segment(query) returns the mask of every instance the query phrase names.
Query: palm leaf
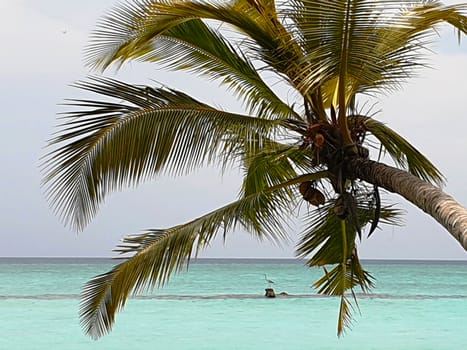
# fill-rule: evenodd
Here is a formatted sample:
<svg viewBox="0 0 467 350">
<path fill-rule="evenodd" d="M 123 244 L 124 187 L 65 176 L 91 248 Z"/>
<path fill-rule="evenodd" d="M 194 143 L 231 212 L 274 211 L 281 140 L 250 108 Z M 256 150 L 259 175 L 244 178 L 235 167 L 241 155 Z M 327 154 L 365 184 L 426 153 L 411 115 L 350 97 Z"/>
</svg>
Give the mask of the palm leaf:
<svg viewBox="0 0 467 350">
<path fill-rule="evenodd" d="M 327 270 L 324 276 L 314 284 L 314 288 L 319 288 L 321 289 L 317 292 L 322 294 L 340 297 L 340 304 L 338 318 L 337 334 L 340 335 L 344 332 L 344 330 L 350 326 L 352 320 L 351 305 L 345 294 L 346 290 L 351 290 L 353 285 L 354 280 L 351 278 L 352 274 L 348 269 L 346 264 L 343 263 L 338 265 L 329 272 Z"/>
<path fill-rule="evenodd" d="M 265 83 L 247 57 L 236 52 L 229 42 L 218 32 L 216 32 L 200 20 L 194 19 L 180 24 L 150 39 L 146 43 L 142 43 L 124 59 L 137 59 L 150 62 L 157 62 L 168 68 L 175 70 L 186 70 L 203 75 L 213 80 L 219 80 L 237 95 L 242 98 L 251 112 L 265 117 L 273 115 L 277 116 L 290 117 L 295 114 L 287 104 L 283 103 L 271 89 Z"/>
<path fill-rule="evenodd" d="M 369 193 L 362 191 L 356 198 L 357 209 L 356 212 L 356 218 L 351 218 L 345 221 L 345 229 L 347 238 L 345 243 L 348 256 L 342 256 L 344 243 L 342 239 L 341 230 L 342 221 L 335 215 L 334 208 L 336 200 L 330 200 L 322 206 L 307 213 L 305 217 L 306 221 L 306 228 L 302 234 L 297 246 L 296 251 L 298 257 L 303 259 L 311 256 L 307 262 L 307 266 L 321 266 L 339 263 L 353 254 L 357 232 L 367 225 L 375 220 L 375 205 L 369 197 Z M 380 207 L 379 220 L 380 224 L 387 224 L 396 225 L 400 224 L 398 218 L 401 214 L 400 210 L 384 204 Z"/>
<path fill-rule="evenodd" d="M 296 29 L 290 28 L 288 32 L 299 32 L 295 36 L 306 51 L 310 69 L 306 73 L 301 82 L 311 90 L 320 86 L 323 92 L 325 105 L 329 107 L 332 102 L 337 106 L 336 95 L 339 86 L 348 101 L 355 93 L 368 92 L 378 89 L 398 87 L 401 81 L 413 75 L 418 67 L 424 66 L 423 58 L 428 44 L 432 42 L 435 26 L 440 23 L 448 23 L 466 34 L 467 24 L 465 15 L 466 5 L 444 6 L 439 1 L 404 1 L 342 0 L 338 1 L 312 0 L 298 0 L 293 2 L 291 13 Z"/>
<path fill-rule="evenodd" d="M 430 182 L 440 185 L 444 183 L 445 179 L 441 173 L 430 161 L 405 139 L 393 130 L 382 123 L 372 118 L 360 117 L 357 118 L 363 120 L 366 129 L 375 137 L 376 137 L 383 147 L 393 159 L 395 163 L 403 169 L 424 180 Z"/>
<path fill-rule="evenodd" d="M 334 210 L 337 200 L 330 200 L 323 206 L 307 214 L 308 225 L 296 248 L 297 254 L 301 259 L 311 256 L 307 262 L 308 267 L 315 266 L 336 265 L 330 272 L 324 267 L 325 275 L 313 284 L 319 294 L 341 297 L 337 331 L 339 336 L 350 326 L 352 318 L 351 311 L 351 304 L 346 295 L 350 290 L 358 307 L 357 301 L 353 290 L 357 285 L 366 293 L 373 285 L 372 276 L 363 269 L 359 261 L 355 242 L 357 234 L 366 225 L 377 220 L 383 223 L 398 224 L 399 211 L 389 206 L 379 207 L 369 195 L 370 191 L 362 184 L 353 184 L 352 189 L 356 207 L 344 221 L 337 217 Z M 375 218 L 375 211 L 379 211 L 379 216 Z"/>
<path fill-rule="evenodd" d="M 248 196 L 185 224 L 166 229 L 160 229 L 150 230 L 139 235 L 131 235 L 124 239 L 117 251 L 124 254 L 135 253 L 132 257 L 115 267 L 107 273 L 98 276 L 88 282 L 83 288 L 80 314 L 82 326 L 91 337 L 97 338 L 109 332 L 115 320 L 116 313 L 123 308 L 130 295 L 140 293 L 144 290 L 162 286 L 166 283 L 173 272 L 178 271 L 189 262 L 191 256 L 208 245 L 219 231 L 228 232 L 233 230 L 239 225 L 260 239 L 266 238 L 279 243 L 287 238 L 285 227 L 290 219 L 294 204 L 288 200 L 284 200 L 282 193 L 288 187 L 295 185 L 300 179 L 293 179 L 287 182 Z"/>
<path fill-rule="evenodd" d="M 258 11 L 254 17 L 253 9 L 247 1 L 239 1 L 220 3 L 204 3 L 192 1 L 186 1 L 174 3 L 163 1 L 154 1 L 150 3 L 136 2 L 132 4 L 122 4 L 115 8 L 99 23 L 98 28 L 92 36 L 91 44 L 88 49 L 88 62 L 94 66 L 104 68 L 115 61 L 123 62 L 135 55 L 138 57 L 148 52 L 151 48 L 148 44 L 150 40 L 183 23 L 196 19 L 207 19 L 220 21 L 241 28 L 242 32 L 252 34 L 257 41 L 269 46 L 278 41 L 267 31 L 268 27 L 258 21 Z"/>
<path fill-rule="evenodd" d="M 339 310 L 338 322 L 337 333 L 339 337 L 345 330 L 346 329 L 350 327 L 352 319 L 351 310 L 350 311 L 351 305 L 347 297 L 343 296 L 341 296 L 341 298 Z"/>
<path fill-rule="evenodd" d="M 233 155 L 224 153 L 236 145 L 229 145 L 241 137 L 243 143 L 262 135 L 267 136 L 279 122 L 224 112 L 203 104 L 180 92 L 161 88 L 136 87 L 113 80 L 101 78 L 95 78 L 90 81 L 77 84 L 80 88 L 129 102 L 129 104 L 81 100 L 73 101 L 70 105 L 84 109 L 66 114 L 62 129 L 49 145 L 55 147 L 45 158 L 43 166 L 45 173 L 44 182 L 49 201 L 66 222 L 79 229 L 83 228 L 97 210 L 105 195 L 112 190 L 135 184 L 163 173 L 176 175 L 189 172 L 202 166 L 215 163 L 221 164 L 233 161 Z"/>
<path fill-rule="evenodd" d="M 313 287 L 318 288 L 318 293 L 330 296 L 338 296 L 341 298 L 338 318 L 337 335 L 342 335 L 345 330 L 350 327 L 352 319 L 351 304 L 345 293 L 350 290 L 352 294 L 357 307 L 358 307 L 357 301 L 352 289 L 359 285 L 364 293 L 374 286 L 371 274 L 364 270 L 361 265 L 357 256 L 356 251 L 355 250 L 350 259 L 346 262 L 338 263 L 330 272 L 325 269 L 325 275 L 313 284 Z"/>
<path fill-rule="evenodd" d="M 201 19 L 218 21 L 230 25 L 239 33 L 245 36 L 242 40 L 242 51 L 249 51 L 249 56 L 266 64 L 272 70 L 284 76 L 294 87 L 298 86 L 298 74 L 307 63 L 302 58 L 302 53 L 300 48 L 281 23 L 278 17 L 280 13 L 276 11 L 274 4 L 270 1 L 264 1 L 237 0 L 226 2 L 210 2 L 186 1 L 173 3 L 164 1 L 155 1 L 120 5 L 109 12 L 107 16 L 102 19 L 97 29 L 92 36 L 91 43 L 87 50 L 87 60 L 90 65 L 97 68 L 104 68 L 115 62 L 120 64 L 129 59 L 146 55 L 153 49 L 151 42 L 156 42 L 159 36 L 165 37 L 172 36 L 171 32 L 178 31 L 177 27 L 193 20 Z M 220 36 L 214 37 L 210 34 L 218 46 Z M 183 39 L 192 40 L 184 36 Z"/>
<path fill-rule="evenodd" d="M 338 263 L 349 256 L 343 257 L 343 248 L 344 244 L 348 247 L 347 254 L 350 255 L 354 248 L 357 231 L 350 222 L 345 221 L 346 233 L 346 243 L 342 240 L 341 229 L 342 221 L 334 213 L 335 200 L 330 200 L 321 207 L 310 212 L 307 217 L 308 224 L 306 229 L 302 235 L 296 249 L 298 258 L 305 258 L 311 254 L 312 256 L 307 263 L 308 266 L 321 266 Z"/>
<path fill-rule="evenodd" d="M 312 154 L 307 152 L 303 152 L 295 146 L 288 146 L 271 140 L 263 139 L 260 145 L 255 146 L 255 150 L 253 151 L 246 147 L 246 153 L 243 157 L 244 161 L 244 178 L 242 187 L 242 191 L 245 196 L 254 193 L 261 191 L 264 189 L 287 181 L 298 176 L 297 171 L 302 170 L 309 174 L 317 173 L 319 169 L 313 169 L 310 165 L 312 162 Z M 319 172 L 323 174 L 327 175 L 327 173 Z"/>
</svg>

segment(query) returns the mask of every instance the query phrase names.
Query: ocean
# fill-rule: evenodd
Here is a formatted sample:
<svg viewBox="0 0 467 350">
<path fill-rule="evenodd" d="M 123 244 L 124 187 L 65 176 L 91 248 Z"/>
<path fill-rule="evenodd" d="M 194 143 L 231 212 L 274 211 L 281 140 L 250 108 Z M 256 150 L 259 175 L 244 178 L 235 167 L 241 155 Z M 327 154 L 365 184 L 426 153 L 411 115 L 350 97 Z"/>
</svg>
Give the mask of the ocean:
<svg viewBox="0 0 467 350">
<path fill-rule="evenodd" d="M 191 263 L 189 270 L 177 274 L 166 287 L 129 300 L 124 310 L 118 314 L 116 323 L 111 333 L 96 341 L 83 334 L 78 319 L 80 289 L 87 280 L 110 269 L 117 261 L 109 259 L 0 258 L 0 349 L 36 350 L 65 349 L 114 349 L 214 350 L 352 349 L 467 350 L 467 261 L 363 261 L 363 265 L 376 279 L 376 287 L 367 295 L 358 294 L 358 309 L 354 309 L 354 321 L 351 328 L 340 338 L 336 334 L 339 299 L 319 296 L 311 286 L 322 274 L 322 269 L 305 267 L 303 262 L 291 260 L 221 259 L 201 259 Z M 274 281 L 275 293 L 286 292 L 289 296 L 272 299 L 264 297 L 264 289 L 268 287 L 264 274 Z"/>
</svg>

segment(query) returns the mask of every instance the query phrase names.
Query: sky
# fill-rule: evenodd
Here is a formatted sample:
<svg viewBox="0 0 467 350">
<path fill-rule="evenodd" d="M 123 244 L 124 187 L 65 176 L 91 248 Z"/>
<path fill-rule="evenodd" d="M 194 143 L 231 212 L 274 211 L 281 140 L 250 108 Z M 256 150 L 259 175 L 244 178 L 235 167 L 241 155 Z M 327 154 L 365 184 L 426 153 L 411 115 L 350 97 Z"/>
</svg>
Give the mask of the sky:
<svg viewBox="0 0 467 350">
<path fill-rule="evenodd" d="M 203 169 L 195 174 L 181 178 L 165 178 L 110 195 L 93 221 L 81 232 L 75 232 L 62 224 L 49 207 L 41 188 L 40 158 L 46 154 L 45 146 L 57 123 L 57 113 L 64 112 L 63 99 L 79 97 L 81 93 L 69 85 L 92 74 L 83 64 L 83 49 L 97 21 L 117 1 L 105 0 L 60 1 L 56 0 L 0 0 L 0 87 L 2 136 L 0 140 L 0 257 L 114 257 L 112 250 L 123 236 L 150 228 L 164 228 L 188 221 L 236 199 L 240 184 L 239 172 L 234 171 L 220 176 L 219 169 Z M 434 48 L 436 52 L 429 56 L 432 69 L 423 70 L 422 75 L 404 85 L 402 90 L 381 98 L 376 109 L 381 110 L 376 117 L 385 122 L 409 140 L 441 170 L 448 180 L 444 189 L 462 204 L 467 206 L 467 136 L 467 112 L 465 106 L 467 95 L 467 36 L 459 46 L 454 30 L 450 29 L 440 31 L 440 41 Z M 399 197 L 390 196 L 406 213 L 403 227 L 384 227 L 373 234 L 371 238 L 358 243 L 361 259 L 467 259 L 467 253 L 436 221 Z M 238 109 L 238 103 L 216 86 L 187 75 L 165 72 L 148 64 L 130 63 L 115 75 L 112 71 L 109 76 L 140 84 L 155 80 L 192 94 L 205 102 L 228 109 Z M 300 228 L 290 233 L 290 242 L 281 246 L 255 240 L 242 231 L 229 233 L 225 243 L 219 238 L 200 256 L 211 257 L 287 258 L 294 256 L 294 247 Z"/>
</svg>

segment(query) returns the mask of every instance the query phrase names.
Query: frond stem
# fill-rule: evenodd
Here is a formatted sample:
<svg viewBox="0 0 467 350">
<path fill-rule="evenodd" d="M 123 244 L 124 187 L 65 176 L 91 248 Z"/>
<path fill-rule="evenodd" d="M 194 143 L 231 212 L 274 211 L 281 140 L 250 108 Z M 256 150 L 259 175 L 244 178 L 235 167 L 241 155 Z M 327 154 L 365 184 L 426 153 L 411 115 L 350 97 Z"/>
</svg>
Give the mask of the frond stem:
<svg viewBox="0 0 467 350">
<path fill-rule="evenodd" d="M 339 74 L 338 87 L 338 103 L 339 107 L 338 118 L 338 123 L 342 134 L 344 145 L 351 145 L 353 142 L 351 137 L 349 128 L 347 123 L 346 114 L 346 81 L 348 58 L 348 49 L 350 33 L 351 29 L 350 18 L 351 6 L 350 1 L 347 1 L 346 10 L 344 30 L 343 34 L 341 52 L 341 61 Z"/>
<path fill-rule="evenodd" d="M 347 252 L 348 248 L 347 244 L 346 221 L 341 219 L 341 226 L 343 250 L 342 253 L 343 253 L 341 265 L 342 267 L 342 286 L 341 303 L 339 315 L 338 328 L 338 336 L 342 335 L 344 328 L 344 319 L 345 315 L 344 308 L 345 302 L 346 281 L 347 259 Z"/>
<path fill-rule="evenodd" d="M 347 249 L 348 251 L 347 242 L 346 226 L 346 222 L 345 220 L 341 220 L 341 228 L 343 244 L 343 250 L 342 265 L 344 270 L 345 270 L 347 261 Z"/>
</svg>

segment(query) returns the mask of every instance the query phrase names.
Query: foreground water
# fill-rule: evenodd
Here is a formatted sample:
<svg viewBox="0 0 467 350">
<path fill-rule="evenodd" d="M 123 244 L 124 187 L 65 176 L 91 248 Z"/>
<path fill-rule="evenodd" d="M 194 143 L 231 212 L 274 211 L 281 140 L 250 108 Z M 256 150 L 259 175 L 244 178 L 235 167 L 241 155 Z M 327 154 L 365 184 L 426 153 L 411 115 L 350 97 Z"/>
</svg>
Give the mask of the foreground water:
<svg viewBox="0 0 467 350">
<path fill-rule="evenodd" d="M 87 338 L 81 331 L 78 317 L 80 288 L 88 279 L 111 268 L 116 261 L 101 259 L 0 259 L 0 349 L 194 349 L 265 349 L 269 350 L 290 349 L 437 349 L 467 349 L 467 262 L 364 262 L 365 267 L 376 277 L 376 287 L 369 296 L 359 296 L 360 315 L 356 310 L 353 327 L 344 337 L 336 338 L 336 327 L 339 299 L 319 297 L 310 286 L 323 272 L 318 269 L 308 269 L 303 263 L 284 260 L 203 260 L 191 265 L 189 271 L 178 274 L 167 287 L 142 297 L 131 299 L 124 310 L 117 317 L 116 325 L 110 334 L 97 341 Z M 275 281 L 274 287 L 277 292 L 286 291 L 290 296 L 268 300 L 262 296 L 267 285 L 264 274 Z"/>
</svg>

